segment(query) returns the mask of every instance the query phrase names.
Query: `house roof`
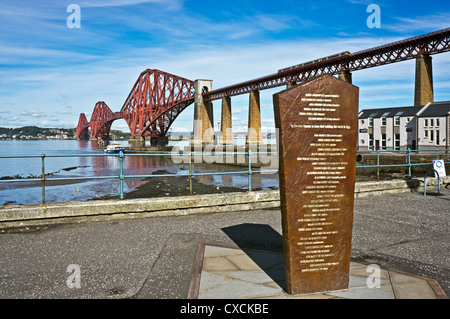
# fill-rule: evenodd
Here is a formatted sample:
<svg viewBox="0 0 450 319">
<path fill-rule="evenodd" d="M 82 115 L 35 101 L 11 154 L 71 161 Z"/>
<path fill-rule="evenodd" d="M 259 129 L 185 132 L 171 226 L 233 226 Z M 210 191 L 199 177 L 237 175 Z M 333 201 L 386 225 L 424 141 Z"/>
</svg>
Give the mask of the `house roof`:
<svg viewBox="0 0 450 319">
<path fill-rule="evenodd" d="M 432 117 L 447 116 L 450 112 L 450 101 L 443 101 L 441 102 L 433 102 L 417 117 Z"/>
<path fill-rule="evenodd" d="M 413 116 L 417 114 L 424 106 L 410 106 L 408 107 L 396 107 L 386 108 L 370 109 L 362 110 L 358 117 L 359 119 L 374 118 L 388 117 L 403 116 L 401 117 L 408 116 Z"/>
</svg>

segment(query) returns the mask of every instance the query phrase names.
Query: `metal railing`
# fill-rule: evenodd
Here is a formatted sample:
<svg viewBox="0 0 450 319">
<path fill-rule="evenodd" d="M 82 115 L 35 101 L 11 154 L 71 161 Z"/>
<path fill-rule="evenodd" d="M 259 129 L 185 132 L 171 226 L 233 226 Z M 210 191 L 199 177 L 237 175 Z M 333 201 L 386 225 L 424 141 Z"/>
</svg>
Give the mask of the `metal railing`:
<svg viewBox="0 0 450 319">
<path fill-rule="evenodd" d="M 278 172 L 278 170 L 252 170 L 252 156 L 262 154 L 276 154 L 276 152 L 253 152 L 250 150 L 244 152 L 202 153 L 190 153 L 186 154 L 168 153 L 134 154 L 125 154 L 121 152 L 117 154 L 96 154 L 58 155 L 45 155 L 47 154 L 35 155 L 7 156 L 0 156 L 0 159 L 8 159 L 41 158 L 42 175 L 38 178 L 29 178 L 1 179 L 0 183 L 38 182 L 42 182 L 42 204 L 46 204 L 45 193 L 46 183 L 54 181 L 88 180 L 103 179 L 119 179 L 120 183 L 120 199 L 124 199 L 124 180 L 128 178 L 142 178 L 165 177 L 189 177 L 189 192 L 192 197 L 193 190 L 192 181 L 193 177 L 198 176 L 229 175 L 248 174 L 248 191 L 252 191 L 252 174 L 264 173 L 273 174 Z M 120 165 L 119 170 L 119 175 L 95 176 L 64 177 L 54 178 L 50 178 L 46 176 L 45 167 L 45 158 L 72 158 L 74 157 L 118 157 Z M 154 157 L 157 156 L 177 156 L 189 158 L 189 173 L 180 172 L 173 174 L 154 174 L 124 175 L 124 161 L 125 157 Z M 247 157 L 248 167 L 246 170 L 238 171 L 209 172 L 194 172 L 193 167 L 193 158 L 196 156 L 209 156 L 219 156 L 223 155 L 230 156 L 244 155 Z"/>
<path fill-rule="evenodd" d="M 44 154 L 38 155 L 0 156 L 0 159 L 41 158 L 42 174 L 39 178 L 29 178 L 1 179 L 0 183 L 37 182 L 42 182 L 42 203 L 45 204 L 45 190 L 47 182 L 58 181 L 83 180 L 108 179 L 118 179 L 120 182 L 120 199 L 124 199 L 124 180 L 128 178 L 178 177 L 184 176 L 189 177 L 189 192 L 191 196 L 193 191 L 192 181 L 193 177 L 198 176 L 229 175 L 248 174 L 248 191 L 252 191 L 252 175 L 262 173 L 275 174 L 278 170 L 261 169 L 257 170 L 252 170 L 252 156 L 262 154 L 276 154 L 276 152 L 253 152 L 250 150 L 244 152 L 200 153 L 177 154 L 169 153 L 135 154 L 125 154 L 121 152 L 117 154 L 88 154 L 66 155 L 48 155 Z M 50 178 L 46 176 L 45 167 L 45 158 L 69 158 L 73 157 L 118 157 L 120 165 L 119 170 L 119 175 L 95 176 L 63 177 L 54 177 Z M 125 157 L 175 156 L 189 157 L 189 169 L 188 173 L 180 172 L 173 174 L 154 174 L 124 175 L 124 168 L 123 164 Z M 432 165 L 432 163 L 411 163 L 411 153 L 428 152 L 434 152 L 437 160 L 440 152 L 450 152 L 450 149 L 420 150 L 409 150 L 395 150 L 357 151 L 357 153 L 377 153 L 377 163 L 374 165 L 356 165 L 356 168 L 377 168 L 377 178 L 379 179 L 380 169 L 388 167 L 408 167 L 408 176 L 411 177 L 411 170 L 412 166 Z M 208 172 L 194 172 L 193 167 L 193 158 L 196 156 L 209 156 L 215 156 L 232 156 L 243 155 L 247 157 L 248 166 L 246 170 L 234 171 Z M 380 164 L 380 155 L 384 153 L 400 153 L 402 152 L 407 154 L 407 162 L 404 164 Z M 450 162 L 443 162 L 446 164 L 450 164 Z"/>
<path fill-rule="evenodd" d="M 415 166 L 432 165 L 432 163 L 411 163 L 411 154 L 426 153 L 434 153 L 436 157 L 436 160 L 439 159 L 439 153 L 449 153 L 450 149 L 440 149 L 418 150 L 412 150 L 408 148 L 407 150 L 360 150 L 356 152 L 359 153 L 377 154 L 377 160 L 376 164 L 372 165 L 357 165 L 356 168 L 377 168 L 377 179 L 379 179 L 380 168 L 395 167 L 408 167 L 408 177 L 412 177 L 411 170 L 414 165 Z M 407 157 L 407 162 L 404 164 L 380 164 L 380 155 L 384 153 L 405 153 Z M 443 162 L 446 164 L 450 164 L 450 162 Z"/>
</svg>

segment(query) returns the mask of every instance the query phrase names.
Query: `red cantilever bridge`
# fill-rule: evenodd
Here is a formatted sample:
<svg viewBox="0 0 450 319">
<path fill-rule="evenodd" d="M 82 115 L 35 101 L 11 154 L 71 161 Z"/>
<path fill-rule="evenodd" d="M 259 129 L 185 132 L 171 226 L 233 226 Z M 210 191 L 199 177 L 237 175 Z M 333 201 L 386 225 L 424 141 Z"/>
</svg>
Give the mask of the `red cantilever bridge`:
<svg viewBox="0 0 450 319">
<path fill-rule="evenodd" d="M 127 123 L 130 129 L 132 137 L 160 137 L 165 136 L 170 126 L 180 113 L 187 107 L 194 102 L 194 82 L 190 80 L 164 72 L 157 70 L 148 69 L 141 73 L 133 87 L 122 108 L 119 112 L 113 112 L 104 101 L 98 102 L 97 101 L 89 123 L 84 113 L 80 114 L 77 130 L 77 139 L 85 139 L 89 137 L 88 129 L 91 129 L 90 135 L 99 139 L 108 139 L 112 122 L 118 119 L 124 119 Z"/>
<path fill-rule="evenodd" d="M 108 138 L 111 125 L 113 121 L 122 118 L 126 121 L 130 129 L 132 137 L 164 137 L 172 123 L 183 110 L 194 102 L 195 89 L 193 81 L 160 71 L 148 69 L 141 73 L 123 106 L 119 112 L 114 112 L 103 102 L 97 102 L 89 123 L 84 113 L 80 114 L 77 130 L 77 138 L 83 139 L 88 137 L 88 129 L 91 128 L 91 136 L 101 139 Z M 317 62 L 307 64 L 281 71 L 277 73 L 249 81 L 202 93 L 202 101 L 206 102 L 218 99 L 281 86 L 304 81 L 322 74 L 336 74 L 369 68 L 450 51 L 450 28 L 434 32 L 334 58 L 322 59 Z"/>
</svg>

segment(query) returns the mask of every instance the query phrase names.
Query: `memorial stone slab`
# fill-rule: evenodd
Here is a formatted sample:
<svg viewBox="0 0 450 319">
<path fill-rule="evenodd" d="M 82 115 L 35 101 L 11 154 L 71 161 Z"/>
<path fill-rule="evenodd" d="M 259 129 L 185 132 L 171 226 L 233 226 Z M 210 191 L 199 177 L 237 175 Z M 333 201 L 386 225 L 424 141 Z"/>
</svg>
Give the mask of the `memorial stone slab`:
<svg viewBox="0 0 450 319">
<path fill-rule="evenodd" d="M 286 284 L 287 292 L 293 294 L 320 292 L 344 289 L 348 288 L 352 230 L 355 179 L 359 88 L 329 75 L 323 75 L 273 95 L 276 126 L 279 130 L 279 142 L 280 164 L 279 171 Z"/>
</svg>

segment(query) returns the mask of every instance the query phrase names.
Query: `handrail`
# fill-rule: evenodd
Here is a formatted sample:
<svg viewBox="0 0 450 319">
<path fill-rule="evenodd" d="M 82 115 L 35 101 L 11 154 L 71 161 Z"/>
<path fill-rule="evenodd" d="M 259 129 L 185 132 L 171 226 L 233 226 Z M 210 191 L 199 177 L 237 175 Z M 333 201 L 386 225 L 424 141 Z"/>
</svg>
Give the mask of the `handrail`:
<svg viewBox="0 0 450 319">
<path fill-rule="evenodd" d="M 0 159 L 11 158 L 41 158 L 42 162 L 42 175 L 37 178 L 11 179 L 1 179 L 0 183 L 33 182 L 42 182 L 42 203 L 45 204 L 45 190 L 46 182 L 53 181 L 85 180 L 104 179 L 119 179 L 120 183 L 120 198 L 123 199 L 124 195 L 123 183 L 126 178 L 143 178 L 160 177 L 187 176 L 190 180 L 189 191 L 192 196 L 192 178 L 195 176 L 206 176 L 223 175 L 244 174 L 248 174 L 248 191 L 252 191 L 252 174 L 264 173 L 275 174 L 278 170 L 264 169 L 266 170 L 252 170 L 252 156 L 262 154 L 275 154 L 278 152 L 263 152 L 247 150 L 243 152 L 212 152 L 208 153 L 202 152 L 176 153 L 125 154 L 121 152 L 118 154 L 104 154 L 100 153 L 84 154 L 62 154 L 20 155 L 0 156 Z M 45 158 L 65 158 L 96 157 L 118 157 L 120 164 L 120 170 L 118 175 L 98 176 L 62 177 L 47 177 L 45 171 Z M 146 174 L 134 175 L 124 175 L 123 168 L 123 162 L 125 157 L 168 156 L 174 156 L 189 157 L 189 172 L 172 174 L 160 174 L 150 175 Z M 405 150 L 358 150 L 357 153 L 377 153 L 377 165 L 356 165 L 356 168 L 377 168 L 377 176 L 379 180 L 379 172 L 380 168 L 391 167 L 408 167 L 409 177 L 411 177 L 411 168 L 414 166 L 431 165 L 431 163 L 411 163 L 411 153 L 428 152 L 436 152 L 436 157 L 438 157 L 440 152 L 450 152 L 450 149 L 416 150 Z M 209 156 L 226 155 L 243 155 L 247 156 L 248 166 L 247 170 L 216 172 L 193 172 L 192 166 L 193 162 L 192 159 L 196 156 Z M 408 161 L 404 164 L 380 164 L 380 153 L 395 153 L 406 152 Z M 446 164 L 450 164 L 450 162 L 443 162 Z"/>
<path fill-rule="evenodd" d="M 380 168 L 387 167 L 408 167 L 408 176 L 411 177 L 411 169 L 413 166 L 432 165 L 432 163 L 411 163 L 411 153 L 417 153 L 424 152 L 430 153 L 434 152 L 438 160 L 439 152 L 443 152 L 447 153 L 450 152 L 450 149 L 436 149 L 416 150 L 412 150 L 408 148 L 407 150 L 357 150 L 357 153 L 377 153 L 377 165 L 357 165 L 356 168 L 377 168 L 377 178 L 379 181 L 379 174 Z M 407 153 L 407 163 L 403 164 L 380 164 L 380 153 Z M 450 162 L 444 162 L 444 164 L 450 164 Z"/>
<path fill-rule="evenodd" d="M 38 178 L 14 179 L 1 179 L 0 183 L 29 182 L 42 182 L 42 204 L 45 204 L 45 190 L 46 182 L 53 181 L 78 180 L 111 179 L 119 179 L 120 183 L 120 199 L 124 199 L 124 190 L 123 183 L 126 178 L 138 178 L 161 177 L 173 177 L 188 176 L 190 180 L 190 194 L 192 197 L 192 177 L 197 176 L 230 175 L 235 174 L 248 174 L 248 191 L 252 191 L 252 182 L 251 178 L 254 173 L 277 173 L 279 170 L 252 170 L 252 162 L 251 158 L 253 154 L 276 154 L 276 152 L 253 152 L 249 150 L 245 152 L 224 152 L 198 153 L 192 152 L 187 154 L 183 153 L 171 153 L 129 154 L 125 155 L 122 151 L 117 154 L 102 154 L 98 153 L 90 154 L 58 154 L 48 155 L 44 154 L 38 155 L 22 155 L 0 156 L 0 159 L 11 158 L 42 158 L 42 175 Z M 119 157 L 120 169 L 119 175 L 99 176 L 62 177 L 54 177 L 50 178 L 46 177 L 45 168 L 45 158 L 70 158 L 73 157 Z M 143 157 L 152 156 L 174 156 L 189 156 L 189 173 L 164 174 L 148 175 L 143 174 L 137 175 L 124 175 L 123 168 L 123 161 L 126 156 L 139 156 Z M 193 173 L 192 168 L 192 157 L 200 155 L 204 156 L 231 155 L 246 155 L 248 158 L 248 169 L 244 171 L 204 172 Z"/>
<path fill-rule="evenodd" d="M 432 168 L 428 170 L 427 171 L 424 177 L 424 196 L 426 196 L 426 179 L 428 172 L 433 171 L 437 174 L 438 180 L 438 194 L 440 194 L 440 177 L 438 171 L 433 168 Z"/>
</svg>

